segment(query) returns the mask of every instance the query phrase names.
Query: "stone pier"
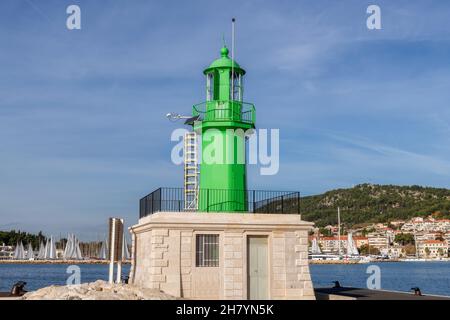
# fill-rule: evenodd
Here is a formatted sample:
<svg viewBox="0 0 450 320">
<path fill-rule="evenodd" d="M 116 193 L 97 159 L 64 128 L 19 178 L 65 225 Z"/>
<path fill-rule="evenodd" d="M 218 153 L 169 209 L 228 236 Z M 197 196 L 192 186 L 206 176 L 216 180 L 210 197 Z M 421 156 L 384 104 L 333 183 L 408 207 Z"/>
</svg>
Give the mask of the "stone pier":
<svg viewBox="0 0 450 320">
<path fill-rule="evenodd" d="M 133 284 L 147 288 L 158 289 L 173 296 L 196 299 L 247 299 L 251 298 L 272 299 L 315 299 L 308 264 L 308 232 L 313 224 L 301 220 L 300 215 L 291 214 L 214 213 L 160 212 L 140 219 L 137 225 L 131 227 L 133 255 L 130 280 Z M 252 247 L 250 238 L 258 238 L 256 247 Z"/>
</svg>

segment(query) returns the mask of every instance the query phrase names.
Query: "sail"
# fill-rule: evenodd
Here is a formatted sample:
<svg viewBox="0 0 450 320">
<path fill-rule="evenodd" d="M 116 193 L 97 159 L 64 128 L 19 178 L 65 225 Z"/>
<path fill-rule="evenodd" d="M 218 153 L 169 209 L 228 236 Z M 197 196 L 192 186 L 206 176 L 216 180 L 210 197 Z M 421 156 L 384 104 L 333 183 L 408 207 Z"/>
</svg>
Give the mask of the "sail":
<svg viewBox="0 0 450 320">
<path fill-rule="evenodd" d="M 63 258 L 65 261 L 68 257 L 68 255 L 70 248 L 70 243 L 71 245 L 70 238 L 70 234 L 68 234 L 67 241 L 65 245 L 65 247 L 63 253 Z"/>
<path fill-rule="evenodd" d="M 44 258 L 47 259 L 56 259 L 56 251 L 55 242 L 54 244 L 53 236 L 52 236 L 48 239 L 47 240 L 45 248 L 45 254 Z"/>
<path fill-rule="evenodd" d="M 66 260 L 81 260 L 82 256 L 81 251 L 79 245 L 79 241 L 75 236 L 74 234 L 69 234 L 68 237 L 67 243 L 64 251 L 63 258 Z"/>
<path fill-rule="evenodd" d="M 37 259 L 44 259 L 45 257 L 45 248 L 43 243 L 42 241 L 40 242 L 39 251 L 37 257 Z"/>
<path fill-rule="evenodd" d="M 312 246 L 311 253 L 314 254 L 321 254 L 321 251 L 316 238 L 315 237 L 312 241 Z"/>
<path fill-rule="evenodd" d="M 122 255 L 122 260 L 129 260 L 131 259 L 130 254 L 127 243 L 125 235 L 123 237 Z"/>
<path fill-rule="evenodd" d="M 79 240 L 75 238 L 75 247 L 74 254 L 73 258 L 77 260 L 81 260 L 82 258 L 82 256 L 79 244 Z"/>
<path fill-rule="evenodd" d="M 21 260 L 25 259 L 25 254 L 23 245 L 21 241 L 19 243 L 18 241 L 14 252 L 14 256 L 13 256 L 15 260 Z"/>
<path fill-rule="evenodd" d="M 20 259 L 22 260 L 26 259 L 26 256 L 23 244 L 24 243 L 20 242 Z"/>
<path fill-rule="evenodd" d="M 98 257 L 98 258 L 102 260 L 106 260 L 107 259 L 107 255 L 106 242 L 104 241 L 103 240 L 101 246 L 100 251 Z"/>
<path fill-rule="evenodd" d="M 43 259 L 48 259 L 49 251 L 49 243 L 50 239 L 48 237 L 45 243 L 44 251 L 44 255 Z"/>
<path fill-rule="evenodd" d="M 71 259 L 72 254 L 73 250 L 73 236 L 72 234 L 68 234 L 67 241 L 65 247 L 65 249 L 63 253 L 63 259 L 66 260 Z"/>
<path fill-rule="evenodd" d="M 19 245 L 17 241 L 14 252 L 13 257 L 15 260 L 18 259 L 18 255 Z"/>
<path fill-rule="evenodd" d="M 34 252 L 32 246 L 31 242 L 30 244 L 29 242 L 28 245 L 26 259 L 30 260 L 34 260 Z"/>
<path fill-rule="evenodd" d="M 355 243 L 352 236 L 352 233 L 348 233 L 347 244 L 347 255 L 359 255 L 359 253 Z"/>
<path fill-rule="evenodd" d="M 51 257 L 49 258 L 54 259 L 58 258 L 57 257 L 56 249 L 56 245 L 54 240 L 52 236 L 51 238 Z"/>
</svg>

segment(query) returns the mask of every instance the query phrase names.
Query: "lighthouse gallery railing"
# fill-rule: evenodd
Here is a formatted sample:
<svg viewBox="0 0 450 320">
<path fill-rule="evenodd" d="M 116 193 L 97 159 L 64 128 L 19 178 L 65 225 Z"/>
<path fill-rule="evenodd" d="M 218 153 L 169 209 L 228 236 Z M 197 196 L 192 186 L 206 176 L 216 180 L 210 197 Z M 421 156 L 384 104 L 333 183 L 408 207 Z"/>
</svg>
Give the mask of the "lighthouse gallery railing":
<svg viewBox="0 0 450 320">
<path fill-rule="evenodd" d="M 300 192 L 294 192 L 273 191 L 253 190 L 247 190 L 245 193 L 245 199 L 239 200 L 245 202 L 243 206 L 248 209 L 242 212 L 256 213 L 287 214 L 300 214 Z M 185 205 L 184 192 L 183 188 L 159 188 L 141 199 L 140 202 L 140 218 L 150 215 L 157 212 L 173 212 L 194 211 L 196 210 L 185 210 Z M 242 193 L 242 191 L 234 190 L 206 189 L 199 189 L 199 197 L 206 199 L 208 204 L 202 212 L 221 212 L 221 206 L 223 206 L 225 212 L 229 204 L 225 203 L 221 203 L 220 199 L 230 199 L 230 193 Z"/>
<path fill-rule="evenodd" d="M 199 115 L 202 121 L 234 121 L 246 123 L 250 124 L 254 124 L 256 119 L 255 118 L 256 113 L 254 105 L 250 103 L 238 101 L 233 101 L 229 100 L 225 101 L 218 101 L 214 100 L 201 103 L 193 106 L 193 116 Z"/>
</svg>

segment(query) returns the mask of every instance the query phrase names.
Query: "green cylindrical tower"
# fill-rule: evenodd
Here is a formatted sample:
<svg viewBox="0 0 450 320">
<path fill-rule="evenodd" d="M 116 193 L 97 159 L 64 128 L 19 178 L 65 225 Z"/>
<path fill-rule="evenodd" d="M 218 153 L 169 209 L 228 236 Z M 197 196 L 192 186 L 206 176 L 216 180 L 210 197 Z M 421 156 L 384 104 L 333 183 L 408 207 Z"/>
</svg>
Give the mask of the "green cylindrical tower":
<svg viewBox="0 0 450 320">
<path fill-rule="evenodd" d="M 198 196 L 199 211 L 216 212 L 238 212 L 247 211 L 247 194 L 245 140 L 244 131 L 255 128 L 255 109 L 253 104 L 243 102 L 243 78 L 246 72 L 237 63 L 228 57 L 229 51 L 225 46 L 221 50 L 221 57 L 213 62 L 204 72 L 206 79 L 206 102 L 193 106 L 193 116 L 199 116 L 199 121 L 194 124 L 194 130 L 202 134 L 202 161 L 200 167 L 200 186 Z"/>
</svg>

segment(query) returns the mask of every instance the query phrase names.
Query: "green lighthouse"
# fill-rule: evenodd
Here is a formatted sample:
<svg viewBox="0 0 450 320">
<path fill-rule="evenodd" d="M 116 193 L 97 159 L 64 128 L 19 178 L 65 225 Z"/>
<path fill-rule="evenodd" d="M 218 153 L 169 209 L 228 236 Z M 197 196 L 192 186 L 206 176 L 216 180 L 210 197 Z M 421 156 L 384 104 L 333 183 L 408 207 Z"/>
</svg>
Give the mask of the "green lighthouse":
<svg viewBox="0 0 450 320">
<path fill-rule="evenodd" d="M 206 102 L 193 106 L 193 116 L 199 118 L 193 125 L 196 132 L 201 134 L 202 156 L 200 168 L 200 184 L 198 192 L 198 210 L 205 212 L 240 212 L 247 211 L 247 188 L 245 138 L 244 132 L 255 127 L 255 109 L 253 104 L 243 102 L 243 78 L 246 72 L 241 66 L 228 56 L 229 50 L 225 45 L 220 51 L 221 57 L 215 61 L 203 72 L 206 78 Z"/>
</svg>

